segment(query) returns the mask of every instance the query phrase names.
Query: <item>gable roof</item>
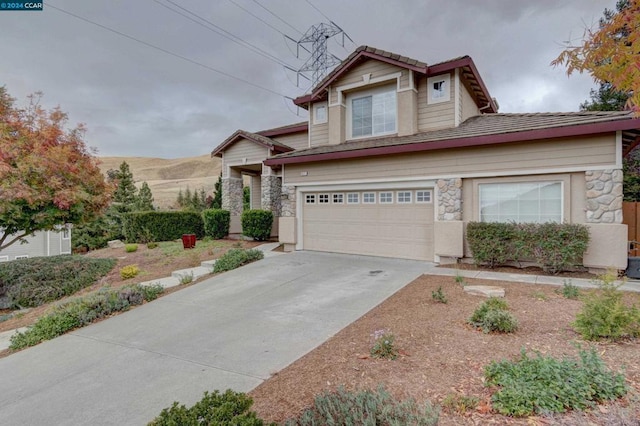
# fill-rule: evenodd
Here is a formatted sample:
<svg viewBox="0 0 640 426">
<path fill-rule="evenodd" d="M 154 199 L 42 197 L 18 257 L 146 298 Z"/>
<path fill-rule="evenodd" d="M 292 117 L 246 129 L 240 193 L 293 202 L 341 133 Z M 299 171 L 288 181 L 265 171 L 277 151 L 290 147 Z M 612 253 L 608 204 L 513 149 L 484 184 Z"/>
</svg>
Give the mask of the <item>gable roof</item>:
<svg viewBox="0 0 640 426">
<path fill-rule="evenodd" d="M 308 121 L 301 122 L 292 124 L 255 132 L 256 134 L 268 137 L 281 136 L 289 134 L 296 133 L 304 131 L 308 131 Z"/>
<path fill-rule="evenodd" d="M 497 105 L 491 97 L 472 60 L 469 56 L 460 57 L 431 65 L 411 58 L 368 46 L 360 46 L 312 89 L 311 93 L 294 99 L 295 104 L 304 108 L 308 108 L 308 103 L 326 99 L 327 95 L 326 88 L 355 66 L 366 60 L 372 59 L 398 66 L 418 73 L 427 76 L 435 75 L 461 68 L 463 76 L 468 83 L 473 95 L 474 99 L 479 107 L 485 107 L 488 112 L 496 113 L 498 109 Z"/>
<path fill-rule="evenodd" d="M 217 156 L 222 158 L 222 152 L 231 145 L 243 139 L 245 139 L 269 149 L 274 152 L 278 152 L 283 153 L 293 151 L 293 148 L 263 135 L 242 130 L 237 130 L 211 152 L 211 157 Z"/>
<path fill-rule="evenodd" d="M 439 149 L 456 148 L 565 137 L 586 135 L 618 131 L 623 131 L 623 151 L 627 152 L 640 141 L 640 119 L 634 117 L 631 111 L 621 112 L 580 112 L 556 113 L 494 114 L 487 114 L 471 117 L 457 127 L 415 134 L 410 136 L 373 138 L 346 142 L 335 145 L 326 145 L 281 154 L 266 160 L 265 165 L 276 165 L 404 153 Z"/>
</svg>

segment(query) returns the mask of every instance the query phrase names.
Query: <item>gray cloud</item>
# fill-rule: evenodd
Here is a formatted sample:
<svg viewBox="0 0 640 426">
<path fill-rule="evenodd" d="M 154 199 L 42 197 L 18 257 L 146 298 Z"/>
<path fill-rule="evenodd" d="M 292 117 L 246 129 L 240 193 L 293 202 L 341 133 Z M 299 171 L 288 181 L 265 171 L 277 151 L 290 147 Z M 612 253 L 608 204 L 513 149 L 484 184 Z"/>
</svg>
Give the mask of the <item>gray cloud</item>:
<svg viewBox="0 0 640 426">
<path fill-rule="evenodd" d="M 43 90 L 45 107 L 59 106 L 69 113 L 71 125 L 80 121 L 88 125 L 87 144 L 98 148 L 100 155 L 132 155 L 170 158 L 206 154 L 236 129 L 258 130 L 304 120 L 307 115 L 284 98 L 135 42 L 52 9 L 47 2 L 43 12 L 0 12 L 2 33 L 0 80 L 21 105 L 28 93 Z M 552 68 L 548 63 L 560 53 L 563 41 L 581 36 L 585 25 L 596 23 L 605 7 L 612 8 L 616 2 L 599 0 L 482 1 L 452 0 L 445 2 L 432 0 L 376 1 L 311 0 L 314 4 L 349 33 L 356 43 L 371 45 L 432 63 L 467 54 L 473 57 L 492 95 L 498 98 L 503 112 L 576 110 L 594 84 L 588 76 L 566 77 L 564 70 Z M 285 96 L 296 97 L 305 91 L 295 86 L 295 75 L 282 67 L 159 5 L 152 0 L 138 2 L 58 0 L 50 4 Z M 272 29 L 227 1 L 183 0 L 179 4 L 296 68 L 304 62 L 291 54 L 296 46 Z M 301 32 L 325 19 L 304 1 L 274 0 L 260 2 Z M 300 34 L 249 0 L 234 0 L 280 30 L 296 39 Z M 332 40 L 330 50 L 344 59 L 356 46 L 348 42 L 346 50 Z"/>
</svg>

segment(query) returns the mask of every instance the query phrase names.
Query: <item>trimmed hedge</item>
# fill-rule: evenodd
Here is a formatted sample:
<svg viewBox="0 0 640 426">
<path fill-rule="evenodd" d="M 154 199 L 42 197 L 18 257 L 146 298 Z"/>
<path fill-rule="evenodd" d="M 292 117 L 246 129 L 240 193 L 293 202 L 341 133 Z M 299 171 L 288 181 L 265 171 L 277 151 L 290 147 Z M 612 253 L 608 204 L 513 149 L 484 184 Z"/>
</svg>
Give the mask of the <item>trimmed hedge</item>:
<svg viewBox="0 0 640 426">
<path fill-rule="evenodd" d="M 492 268 L 504 264 L 508 261 L 536 261 L 546 272 L 557 273 L 582 265 L 582 258 L 588 247 L 589 239 L 589 232 L 587 227 L 581 224 L 533 223 L 494 223 L 472 222 L 467 225 L 467 240 L 476 264 L 483 264 Z"/>
<path fill-rule="evenodd" d="M 65 297 L 93 284 L 112 270 L 116 263 L 116 259 L 96 259 L 74 255 L 60 255 L 62 256 L 38 257 L 0 263 L 0 307 L 16 308 L 21 307 L 35 307 Z"/>
<path fill-rule="evenodd" d="M 205 235 L 217 239 L 225 238 L 229 233 L 230 221 L 230 211 L 219 209 L 210 209 L 202 211 L 202 215 Z"/>
<path fill-rule="evenodd" d="M 183 234 L 194 234 L 199 238 L 204 237 L 204 225 L 202 217 L 199 213 L 187 211 L 167 212 L 147 211 L 149 212 L 135 212 L 126 214 L 124 218 L 124 231 L 125 239 L 130 242 L 146 243 L 152 241 L 172 241 L 181 238 Z"/>
<path fill-rule="evenodd" d="M 245 210 L 242 214 L 241 218 L 243 235 L 251 237 L 255 240 L 262 241 L 270 238 L 273 221 L 273 214 L 271 211 L 255 209 L 253 210 Z"/>
</svg>

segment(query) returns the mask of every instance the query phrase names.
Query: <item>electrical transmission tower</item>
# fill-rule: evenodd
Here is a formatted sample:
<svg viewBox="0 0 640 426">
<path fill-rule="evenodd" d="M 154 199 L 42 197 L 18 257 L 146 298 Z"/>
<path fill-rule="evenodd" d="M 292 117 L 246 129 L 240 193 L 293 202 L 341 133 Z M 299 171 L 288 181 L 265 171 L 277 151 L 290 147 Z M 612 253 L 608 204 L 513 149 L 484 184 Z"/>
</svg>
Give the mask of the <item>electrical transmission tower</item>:
<svg viewBox="0 0 640 426">
<path fill-rule="evenodd" d="M 328 50 L 327 43 L 330 38 L 337 36 L 342 36 L 340 44 L 344 48 L 345 38 L 349 40 L 353 43 L 353 40 L 336 24 L 330 21 L 330 24 L 321 23 L 317 25 L 313 25 L 301 38 L 297 43 L 297 57 L 300 58 L 300 47 L 309 52 L 303 45 L 311 43 L 311 55 L 297 72 L 299 85 L 299 76 L 307 77 L 303 74 L 311 72 L 312 74 L 311 79 L 313 88 L 326 76 L 328 70 L 341 62 L 340 58 L 332 54 Z"/>
</svg>

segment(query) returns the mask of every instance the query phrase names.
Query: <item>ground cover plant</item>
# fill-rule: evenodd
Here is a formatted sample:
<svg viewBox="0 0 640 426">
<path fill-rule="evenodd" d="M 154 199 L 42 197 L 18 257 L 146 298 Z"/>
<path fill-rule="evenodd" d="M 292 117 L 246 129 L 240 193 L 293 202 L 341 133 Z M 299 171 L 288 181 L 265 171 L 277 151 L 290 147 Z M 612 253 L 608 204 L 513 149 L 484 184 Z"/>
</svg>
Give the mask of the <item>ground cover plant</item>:
<svg viewBox="0 0 640 426">
<path fill-rule="evenodd" d="M 472 325 L 481 329 L 486 333 L 492 332 L 505 333 L 510 333 L 516 331 L 518 327 L 518 321 L 508 310 L 507 302 L 503 299 L 495 297 L 491 297 L 480 305 L 473 313 L 468 322 Z M 544 291 L 539 293 L 544 295 Z"/>
<path fill-rule="evenodd" d="M 111 271 L 116 264 L 116 260 L 111 258 L 103 259 L 95 259 L 78 256 L 61 255 L 63 256 L 39 257 L 0 263 L 0 299 L 4 298 L 6 307 L 12 308 L 21 307 L 36 307 L 72 294 L 83 288 L 91 285 Z"/>
<path fill-rule="evenodd" d="M 232 270 L 251 262 L 265 258 L 262 251 L 255 249 L 249 249 L 249 250 L 238 248 L 234 248 L 227 252 L 218 259 L 214 265 L 213 273 L 217 273 Z"/>
<path fill-rule="evenodd" d="M 176 402 L 169 408 L 163 409 L 159 416 L 149 423 L 149 426 L 187 426 L 210 425 L 261 426 L 265 423 L 256 416 L 255 412 L 251 411 L 252 399 L 245 394 L 228 390 L 221 394 L 218 390 L 210 393 L 205 391 L 203 398 L 190 408 Z"/>
<path fill-rule="evenodd" d="M 45 340 L 49 340 L 76 328 L 82 327 L 116 312 L 127 310 L 132 306 L 141 304 L 145 301 L 150 301 L 156 299 L 163 289 L 160 285 L 148 286 L 135 285 L 116 289 L 107 289 L 82 297 L 73 299 L 53 308 L 49 313 L 38 319 L 34 325 L 26 331 L 17 333 L 11 336 L 10 349 L 16 350 L 35 345 Z"/>
</svg>

